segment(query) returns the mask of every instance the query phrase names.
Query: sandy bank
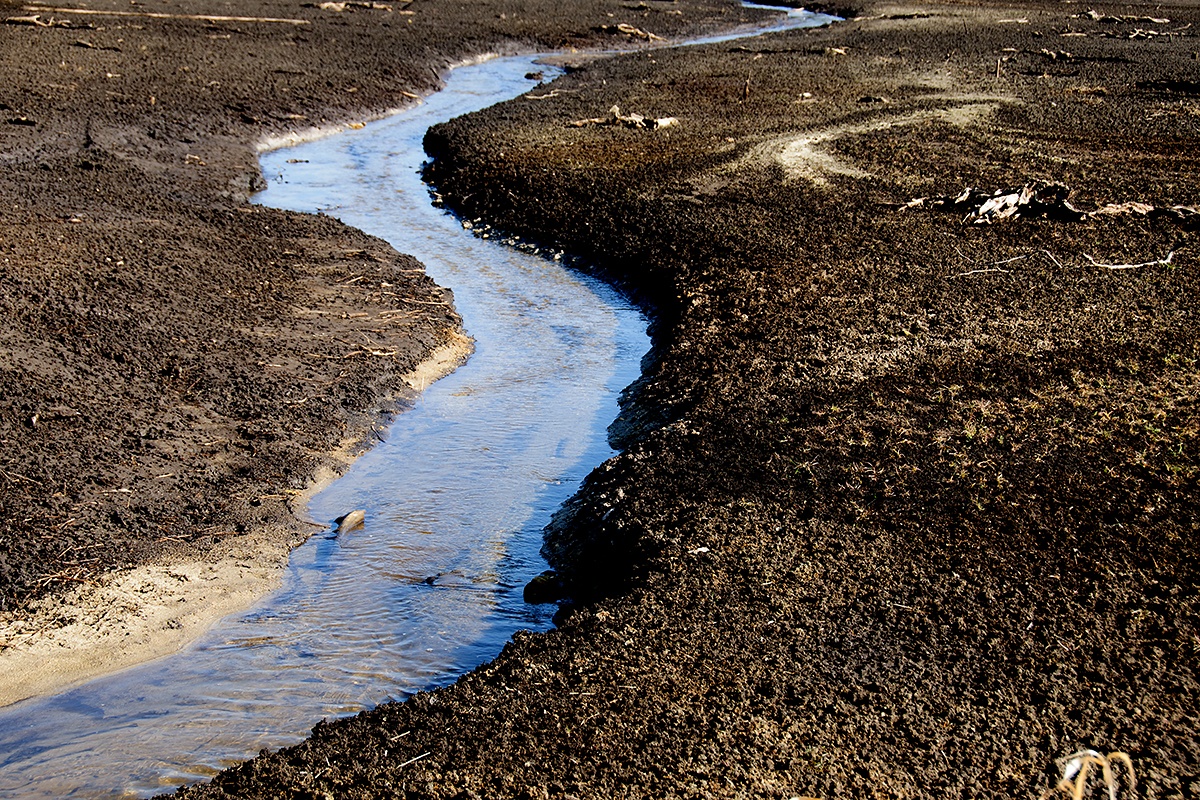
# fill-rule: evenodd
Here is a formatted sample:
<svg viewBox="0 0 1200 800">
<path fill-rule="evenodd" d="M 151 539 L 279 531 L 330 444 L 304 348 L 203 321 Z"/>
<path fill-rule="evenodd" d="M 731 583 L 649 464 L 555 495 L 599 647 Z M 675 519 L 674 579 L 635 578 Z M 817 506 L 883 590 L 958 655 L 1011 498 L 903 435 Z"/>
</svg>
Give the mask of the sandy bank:
<svg viewBox="0 0 1200 800">
<path fill-rule="evenodd" d="M 206 0 L 186 0 L 165 12 L 26 12 L 17 4 L 0 4 L 0 231 L 0 310 L 8 321 L 0 345 L 0 607 L 4 620 L 5 697 L 10 699 L 174 649 L 219 616 L 269 588 L 285 553 L 309 532 L 293 518 L 299 492 L 344 463 L 346 442 L 367 441 L 407 377 L 420 386 L 433 378 L 416 365 L 452 340 L 461 326 L 449 295 L 432 284 L 416 262 L 330 218 L 298 215 L 245 204 L 262 185 L 254 150 L 290 141 L 383 115 L 437 89 L 445 69 L 485 52 L 636 44 L 641 40 L 618 30 L 607 2 L 581 3 L 568 20 L 550 0 L 492 3 L 485 9 L 434 1 L 411 13 L 390 7 L 298 8 L 269 1 L 241 5 L 239 19 L 226 19 Z M 749 17 L 726 0 L 699 0 L 682 9 L 620 10 L 620 18 L 670 37 Z M 74 666 L 38 667 L 50 655 Z"/>
<path fill-rule="evenodd" d="M 0 707 L 34 696 L 56 692 L 76 684 L 175 652 L 201 636 L 217 620 L 248 608 L 278 586 L 293 542 L 324 526 L 305 515 L 308 500 L 344 472 L 362 450 L 360 441 L 350 441 L 341 446 L 308 487 L 293 494 L 288 505 L 297 512 L 290 530 L 259 530 L 216 547 L 202 560 L 169 561 L 103 575 L 62 595 L 45 597 L 20 614 L 9 613 L 0 618 Z M 402 378 L 414 395 L 457 368 L 471 354 L 471 341 L 459 333 Z"/>
</svg>

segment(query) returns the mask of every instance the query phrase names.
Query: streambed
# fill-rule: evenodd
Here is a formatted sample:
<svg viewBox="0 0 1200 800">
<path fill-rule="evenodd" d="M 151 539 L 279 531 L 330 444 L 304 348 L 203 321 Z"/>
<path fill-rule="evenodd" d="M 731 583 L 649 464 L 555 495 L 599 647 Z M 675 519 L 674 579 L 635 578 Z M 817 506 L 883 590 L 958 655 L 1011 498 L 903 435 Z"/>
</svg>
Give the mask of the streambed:
<svg viewBox="0 0 1200 800">
<path fill-rule="evenodd" d="M 58 696 L 22 703 L 0 713 L 0 796 L 138 796 L 209 775 L 261 748 L 298 740 L 320 717 L 341 715 L 450 680 L 496 654 L 515 630 L 546 628 L 554 607 L 526 605 L 522 585 L 545 567 L 538 554 L 543 526 L 589 470 L 611 455 L 604 431 L 617 414 L 616 395 L 637 376 L 648 343 L 643 317 L 611 289 L 545 258 L 479 238 L 434 206 L 419 176 L 424 132 L 430 125 L 532 88 L 524 74 L 542 69 L 526 58 L 499 59 L 453 71 L 447 88 L 418 107 L 364 128 L 267 154 L 261 160 L 270 185 L 259 201 L 278 207 L 327 213 L 378 236 L 422 261 L 437 283 L 451 287 L 476 349 L 466 366 L 428 388 L 411 409 L 397 417 L 384 440 L 309 504 L 312 518 L 327 522 L 353 508 L 367 509 L 366 527 L 350 533 L 317 535 L 292 554 L 284 587 L 248 613 L 229 618 L 180 654 L 97 681 Z"/>
<path fill-rule="evenodd" d="M 321 717 L 339 716 L 448 681 L 497 654 L 515 630 L 547 628 L 554 607 L 524 604 L 523 584 L 545 567 L 538 554 L 542 528 L 587 472 L 611 455 L 604 431 L 618 413 L 617 395 L 635 378 L 648 344 L 643 317 L 610 288 L 545 258 L 479 238 L 433 206 L 419 176 L 424 132 L 434 123 L 499 102 L 534 88 L 526 73 L 547 71 L 533 56 L 497 59 L 453 70 L 445 90 L 412 109 L 363 128 L 263 156 L 263 170 L 271 185 L 259 200 L 276 207 L 330 213 L 422 260 L 437 283 L 450 287 L 477 350 L 465 366 L 429 388 L 388 430 L 387 438 L 309 505 L 314 520 L 327 521 L 353 508 L 367 509 L 367 525 L 354 533 L 317 535 L 292 554 L 283 587 L 253 610 L 223 620 L 205 637 L 179 653 L 51 697 L 31 700 L 0 711 L 0 797 L 140 797 L 203 778 L 260 750 L 296 742 Z M 782 26 L 817 24 L 815 16 L 794 16 Z"/>
</svg>

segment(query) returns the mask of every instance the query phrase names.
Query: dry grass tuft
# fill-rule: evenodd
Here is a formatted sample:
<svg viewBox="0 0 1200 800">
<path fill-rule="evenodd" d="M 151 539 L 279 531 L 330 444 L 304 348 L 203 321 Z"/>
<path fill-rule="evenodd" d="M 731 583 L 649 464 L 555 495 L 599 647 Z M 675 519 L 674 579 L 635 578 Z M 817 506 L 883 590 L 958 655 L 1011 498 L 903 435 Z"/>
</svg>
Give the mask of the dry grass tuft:
<svg viewBox="0 0 1200 800">
<path fill-rule="evenodd" d="M 1103 785 L 1107 789 L 1109 800 L 1117 800 L 1121 787 L 1113 765 L 1121 764 L 1127 779 L 1127 797 L 1135 797 L 1136 779 L 1131 758 L 1124 752 L 1114 751 L 1105 756 L 1094 750 L 1081 750 L 1058 761 L 1062 772 L 1062 778 L 1058 784 L 1044 793 L 1040 800 L 1045 800 L 1062 794 L 1075 800 L 1082 800 L 1089 788 L 1089 780 L 1095 777 L 1095 767 L 1099 767 Z"/>
</svg>

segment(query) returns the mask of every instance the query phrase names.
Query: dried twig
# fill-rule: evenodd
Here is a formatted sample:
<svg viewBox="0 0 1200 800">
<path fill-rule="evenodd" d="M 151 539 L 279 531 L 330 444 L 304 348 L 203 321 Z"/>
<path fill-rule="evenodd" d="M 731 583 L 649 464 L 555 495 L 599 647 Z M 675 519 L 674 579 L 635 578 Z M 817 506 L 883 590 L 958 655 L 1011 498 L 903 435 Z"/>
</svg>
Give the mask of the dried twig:
<svg viewBox="0 0 1200 800">
<path fill-rule="evenodd" d="M 989 268 L 985 269 L 979 269 L 965 272 L 950 276 L 954 278 L 964 277 L 973 275 L 993 273 L 998 273 L 1011 274 L 1010 270 L 998 268 Z"/>
<path fill-rule="evenodd" d="M 95 580 L 85 577 L 84 573 L 70 574 L 68 570 L 53 574 L 38 579 L 37 583 L 43 586 L 47 586 L 56 582 L 71 582 L 80 583 L 92 586 L 99 586 L 100 584 Z"/>
<path fill-rule="evenodd" d="M 1134 269 L 1151 266 L 1157 266 L 1170 265 L 1174 256 L 1176 251 L 1173 250 L 1169 252 L 1165 258 L 1134 264 L 1130 263 L 1124 264 L 1111 264 L 1098 262 L 1088 254 L 1083 255 L 1093 266 L 1101 267 L 1113 271 Z"/>
<path fill-rule="evenodd" d="M 36 480 L 20 474 L 2 470 L 0 470 L 0 473 L 13 482 L 22 481 L 34 484 L 40 486 L 45 485 Z"/>
<path fill-rule="evenodd" d="M 1010 270 L 999 268 L 1002 265 L 1009 264 L 1029 258 L 1028 254 L 995 261 L 988 263 L 985 268 L 976 269 L 956 274 L 950 277 L 955 278 L 963 277 L 981 274 L 997 273 L 1010 274 Z M 959 248 L 955 247 L 956 252 L 965 260 L 969 260 L 965 254 Z"/>
<path fill-rule="evenodd" d="M 307 355 L 328 360 L 343 360 L 365 355 L 389 358 L 398 356 L 398 352 L 395 350 L 388 351 L 369 349 L 361 349 L 338 356 L 330 356 L 312 353 Z"/>
<path fill-rule="evenodd" d="M 431 752 L 426 752 L 422 754 L 398 765 L 397 769 L 407 766 L 427 757 L 431 755 Z"/>
<path fill-rule="evenodd" d="M 577 93 L 581 90 L 565 89 L 555 89 L 547 93 L 540 95 L 528 94 L 524 95 L 524 99 L 531 100 L 542 100 L 557 97 L 563 94 L 573 93 Z"/>
</svg>

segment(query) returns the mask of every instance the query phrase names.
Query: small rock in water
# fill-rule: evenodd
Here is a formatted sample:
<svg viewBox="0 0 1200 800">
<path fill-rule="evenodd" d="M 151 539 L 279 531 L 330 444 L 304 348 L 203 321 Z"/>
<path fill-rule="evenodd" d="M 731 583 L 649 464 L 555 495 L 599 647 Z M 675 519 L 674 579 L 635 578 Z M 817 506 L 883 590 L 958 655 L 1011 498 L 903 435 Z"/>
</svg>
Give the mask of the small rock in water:
<svg viewBox="0 0 1200 800">
<path fill-rule="evenodd" d="M 525 586 L 523 594 L 525 602 L 532 604 L 538 604 L 551 603 L 561 599 L 566 596 L 565 585 L 554 570 L 548 570 L 535 577 Z"/>
<path fill-rule="evenodd" d="M 349 531 L 363 526 L 365 522 L 365 511 L 360 509 L 350 512 L 336 519 L 337 526 L 336 531 L 339 533 Z"/>
</svg>

